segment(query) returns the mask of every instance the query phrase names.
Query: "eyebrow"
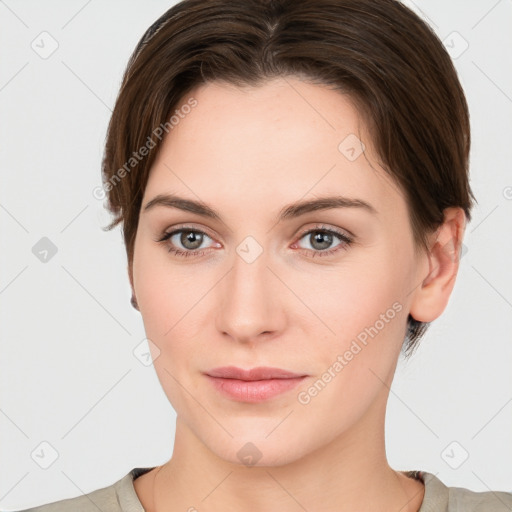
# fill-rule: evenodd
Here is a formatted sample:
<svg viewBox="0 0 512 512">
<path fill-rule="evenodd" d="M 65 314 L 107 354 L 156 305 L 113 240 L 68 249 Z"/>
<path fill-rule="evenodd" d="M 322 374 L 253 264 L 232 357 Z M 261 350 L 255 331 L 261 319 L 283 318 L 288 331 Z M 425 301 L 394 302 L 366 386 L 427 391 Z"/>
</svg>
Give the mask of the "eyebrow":
<svg viewBox="0 0 512 512">
<path fill-rule="evenodd" d="M 297 217 L 311 212 L 330 209 L 341 208 L 358 208 L 365 210 L 374 215 L 378 215 L 378 211 L 369 203 L 361 199 L 349 198 L 341 196 L 328 196 L 310 200 L 305 200 L 296 202 L 288 205 L 281 209 L 278 216 L 279 221 Z M 204 217 L 214 219 L 224 223 L 220 214 L 203 202 L 183 198 L 173 194 L 159 194 L 149 201 L 143 208 L 144 213 L 158 206 L 178 209 L 197 214 Z"/>
</svg>

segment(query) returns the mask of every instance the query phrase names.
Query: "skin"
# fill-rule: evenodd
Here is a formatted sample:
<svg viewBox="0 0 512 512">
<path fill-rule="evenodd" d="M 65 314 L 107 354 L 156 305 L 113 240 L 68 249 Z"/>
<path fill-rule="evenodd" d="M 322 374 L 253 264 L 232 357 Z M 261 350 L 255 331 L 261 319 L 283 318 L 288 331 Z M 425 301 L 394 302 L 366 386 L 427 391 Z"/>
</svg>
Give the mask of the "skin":
<svg viewBox="0 0 512 512">
<path fill-rule="evenodd" d="M 347 96 L 321 85 L 315 85 L 295 77 L 281 77 L 256 87 L 239 88 L 218 82 L 198 87 L 191 94 L 199 103 L 169 132 L 152 167 L 142 206 L 158 194 L 172 193 L 208 204 L 222 216 L 222 222 L 161 205 L 141 213 L 129 275 L 150 345 L 158 378 L 177 415 L 173 456 L 168 462 L 137 479 L 133 485 L 146 511 L 181 510 L 222 511 L 245 510 L 250 502 L 251 511 L 418 511 L 424 496 L 424 485 L 391 468 L 386 460 L 384 428 L 387 399 L 406 330 L 407 314 L 427 323 L 437 318 L 447 305 L 458 270 L 458 252 L 465 227 L 465 216 L 460 207 L 445 210 L 445 223 L 431 236 L 429 253 L 415 252 L 404 196 L 381 167 L 361 117 Z M 244 403 L 227 398 L 214 389 L 202 372 L 225 364 L 242 367 L 273 366 L 309 375 L 296 389 L 261 403 Z M 299 402 L 297 393 L 308 390 L 367 327 L 373 325 L 396 302 L 402 307 L 307 405 Z M 369 202 L 378 212 L 375 216 L 361 208 L 328 209 L 277 222 L 278 212 L 286 205 L 302 199 L 312 199 L 335 193 Z M 203 255 L 181 257 L 167 251 L 171 245 L 188 252 L 196 247 L 176 234 L 170 242 L 155 242 L 163 233 L 183 224 L 206 233 L 201 244 Z M 301 234 L 320 225 L 355 235 L 350 247 L 335 236 L 324 248 L 340 250 L 328 256 L 312 255 L 323 251 L 313 234 Z M 364 153 L 351 162 L 337 147 L 348 134 L 356 134 L 366 147 Z M 236 252 L 248 235 L 254 238 L 264 251 L 250 264 Z M 257 447 L 262 457 L 252 466 L 243 463 L 236 454 L 249 441 Z"/>
</svg>

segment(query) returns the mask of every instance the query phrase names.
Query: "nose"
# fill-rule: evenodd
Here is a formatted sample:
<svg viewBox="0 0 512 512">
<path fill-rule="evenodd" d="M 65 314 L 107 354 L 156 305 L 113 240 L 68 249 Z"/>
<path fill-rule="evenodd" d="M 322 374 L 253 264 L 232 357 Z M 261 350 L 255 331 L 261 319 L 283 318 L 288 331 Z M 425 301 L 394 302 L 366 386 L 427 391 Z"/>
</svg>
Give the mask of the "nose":
<svg viewBox="0 0 512 512">
<path fill-rule="evenodd" d="M 236 253 L 233 265 L 216 291 L 217 295 L 216 300 L 217 307 L 216 314 L 217 328 L 223 335 L 241 343 L 254 344 L 263 338 L 268 339 L 277 336 L 283 329 L 287 320 L 283 301 L 286 300 L 285 287 L 270 267 L 266 251 L 252 261 Z"/>
</svg>

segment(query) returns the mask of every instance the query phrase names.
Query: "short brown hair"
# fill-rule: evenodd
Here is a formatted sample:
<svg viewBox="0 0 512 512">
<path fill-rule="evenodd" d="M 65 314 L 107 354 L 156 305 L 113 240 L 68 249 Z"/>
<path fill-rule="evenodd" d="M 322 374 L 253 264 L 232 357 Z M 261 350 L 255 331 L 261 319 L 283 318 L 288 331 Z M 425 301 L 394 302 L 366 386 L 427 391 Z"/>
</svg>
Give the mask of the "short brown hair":
<svg viewBox="0 0 512 512">
<path fill-rule="evenodd" d="M 122 222 L 128 262 L 131 266 L 141 203 L 151 167 L 161 143 L 129 170 L 126 165 L 136 150 L 144 146 L 155 129 L 167 122 L 173 110 L 189 91 L 203 83 L 219 80 L 236 85 L 258 85 L 273 77 L 296 76 L 335 88 L 352 99 L 364 117 L 382 166 L 404 192 L 416 248 L 428 250 L 427 236 L 443 223 L 445 208 L 454 206 L 463 208 L 468 222 L 474 197 L 469 184 L 470 125 L 466 99 L 451 58 L 434 32 L 419 16 L 396 0 L 182 0 L 168 10 L 145 32 L 129 60 L 108 128 L 102 170 L 109 210 L 116 217 L 105 229 L 109 230 Z M 407 334 L 403 344 L 406 354 L 416 346 L 429 324 L 418 322 L 409 314 Z"/>
</svg>

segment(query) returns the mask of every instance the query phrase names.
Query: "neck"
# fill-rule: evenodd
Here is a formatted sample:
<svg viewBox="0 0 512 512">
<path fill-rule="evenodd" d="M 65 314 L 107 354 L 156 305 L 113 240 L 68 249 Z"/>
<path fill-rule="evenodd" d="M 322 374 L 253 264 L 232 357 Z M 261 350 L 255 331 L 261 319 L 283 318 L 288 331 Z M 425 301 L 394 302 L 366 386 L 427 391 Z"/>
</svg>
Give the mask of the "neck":
<svg viewBox="0 0 512 512">
<path fill-rule="evenodd" d="M 357 510 L 362 512 L 378 510 L 385 511 L 418 512 L 424 496 L 424 485 L 392 469 L 386 461 L 384 430 L 385 402 L 369 410 L 360 421 L 349 430 L 301 458 L 283 465 L 261 466 L 248 466 L 229 462 L 219 457 L 201 442 L 181 419 L 177 418 L 175 443 L 172 458 L 162 466 L 153 483 L 153 507 L 155 512 L 166 510 L 192 510 L 225 511 L 246 509 L 249 502 L 253 512 L 276 510 L 283 512 L 295 512 L 301 508 L 305 510 L 347 512 Z"/>
</svg>

